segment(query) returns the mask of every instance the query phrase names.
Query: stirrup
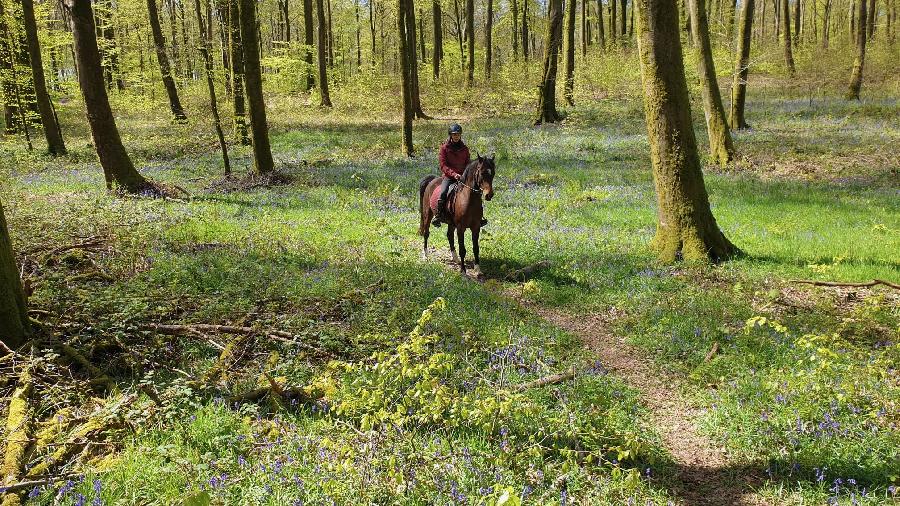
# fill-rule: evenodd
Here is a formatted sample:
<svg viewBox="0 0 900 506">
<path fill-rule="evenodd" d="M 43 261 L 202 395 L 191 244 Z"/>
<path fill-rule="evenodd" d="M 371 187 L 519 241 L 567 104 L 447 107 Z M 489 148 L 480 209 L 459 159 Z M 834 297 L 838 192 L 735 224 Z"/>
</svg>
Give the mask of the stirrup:
<svg viewBox="0 0 900 506">
<path fill-rule="evenodd" d="M 488 223 L 488 220 L 482 217 L 480 226 L 483 227 Z"/>
<path fill-rule="evenodd" d="M 435 227 L 439 228 L 442 222 L 440 217 L 439 216 L 435 216 L 432 221 L 431 224 L 434 228 Z"/>
</svg>

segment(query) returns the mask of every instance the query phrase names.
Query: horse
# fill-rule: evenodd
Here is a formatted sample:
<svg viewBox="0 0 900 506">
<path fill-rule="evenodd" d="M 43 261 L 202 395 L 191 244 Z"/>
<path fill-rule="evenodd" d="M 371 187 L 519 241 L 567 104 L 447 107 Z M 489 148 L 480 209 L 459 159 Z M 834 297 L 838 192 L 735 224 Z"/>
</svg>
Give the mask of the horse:
<svg viewBox="0 0 900 506">
<path fill-rule="evenodd" d="M 450 221 L 447 225 L 447 237 L 454 262 L 459 262 L 461 274 L 466 274 L 465 257 L 465 230 L 470 229 L 472 237 L 475 275 L 480 275 L 479 237 L 483 213 L 482 194 L 485 200 L 490 201 L 494 194 L 492 185 L 495 172 L 494 154 L 488 157 L 479 156 L 468 164 L 465 169 L 455 191 L 448 198 L 445 204 Z M 433 175 L 429 175 L 420 180 L 419 186 L 420 208 L 420 225 L 418 233 L 423 237 L 423 259 L 427 259 L 430 228 L 434 212 L 431 208 L 431 197 L 435 191 L 439 191 L 441 178 Z M 459 255 L 457 256 L 453 234 L 455 229 L 459 244 Z"/>
</svg>

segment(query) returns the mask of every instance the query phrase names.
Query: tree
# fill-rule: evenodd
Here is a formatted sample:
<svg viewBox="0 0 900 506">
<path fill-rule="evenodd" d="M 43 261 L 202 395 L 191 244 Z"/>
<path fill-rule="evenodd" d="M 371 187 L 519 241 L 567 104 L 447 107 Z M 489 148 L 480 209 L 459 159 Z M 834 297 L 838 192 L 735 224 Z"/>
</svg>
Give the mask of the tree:
<svg viewBox="0 0 900 506">
<path fill-rule="evenodd" d="M 0 341 L 10 349 L 15 349 L 22 345 L 30 335 L 31 330 L 27 313 L 27 302 L 16 264 L 9 232 L 3 210 L 2 203 L 0 203 Z"/>
<path fill-rule="evenodd" d="M 259 174 L 265 174 L 274 171 L 274 163 L 271 152 L 263 93 L 260 64 L 255 0 L 239 0 L 240 32 L 244 56 L 244 83 L 248 103 L 254 160 L 254 170 Z"/>
<path fill-rule="evenodd" d="M 605 46 L 605 30 L 603 18 L 603 7 L 602 0 L 597 0 L 597 12 L 598 16 L 597 20 L 598 36 L 598 42 L 602 50 Z"/>
<path fill-rule="evenodd" d="M 105 176 L 107 187 L 111 189 L 115 184 L 130 193 L 159 193 L 155 187 L 136 171 L 122 143 L 108 99 L 97 41 L 91 0 L 65 0 L 65 6 L 69 14 L 74 45 L 79 82 L 86 109 L 87 116 L 95 149 Z"/>
<path fill-rule="evenodd" d="M 231 171 L 227 148 L 221 124 L 215 92 L 214 77 L 212 58 L 210 51 L 210 43 L 207 32 L 204 25 L 204 20 L 202 16 L 200 0 L 194 0 L 195 9 L 200 35 L 201 44 L 199 49 L 203 55 L 207 80 L 208 91 L 210 98 L 211 110 L 218 139 L 223 157 L 224 172 L 227 176 Z"/>
<path fill-rule="evenodd" d="M 754 0 L 743 0 L 741 19 L 732 88 L 731 111 L 729 124 L 731 129 L 735 130 L 748 128 L 745 118 L 745 107 L 747 80 L 749 73 L 749 63 L 754 5 Z"/>
<path fill-rule="evenodd" d="M 517 0 L 511 0 L 512 31 L 512 55 L 514 60 L 518 60 L 519 44 L 519 12 Z"/>
<path fill-rule="evenodd" d="M 576 5 L 577 0 L 567 0 L 565 21 L 566 26 L 565 45 L 564 44 L 565 64 L 564 97 L 568 105 L 574 105 L 573 95 L 574 81 L 575 51 L 575 27 Z"/>
<path fill-rule="evenodd" d="M 319 89 L 321 97 L 320 105 L 326 107 L 332 107 L 329 93 L 327 67 L 327 53 L 326 49 L 327 39 L 327 28 L 323 0 L 316 0 L 316 6 L 318 26 L 317 41 L 318 72 L 319 80 Z"/>
<path fill-rule="evenodd" d="M 398 23 L 399 55 L 401 67 L 401 96 L 403 116 L 402 131 L 402 150 L 408 156 L 412 156 L 413 152 L 412 137 L 413 103 L 412 99 L 410 63 L 409 52 L 415 52 L 415 47 L 409 48 L 408 26 L 406 17 L 407 5 L 412 0 L 398 0 L 397 25 Z"/>
<path fill-rule="evenodd" d="M 658 205 L 658 222 L 656 234 L 652 243 L 661 261 L 671 262 L 680 257 L 686 260 L 705 260 L 720 261 L 735 255 L 738 251 L 719 229 L 711 211 L 704 183 L 691 120 L 690 105 L 684 69 L 678 22 L 679 18 L 675 0 L 639 0 L 637 38 L 644 97 L 645 112 Z"/>
<path fill-rule="evenodd" d="M 466 26 L 465 31 L 467 43 L 467 50 L 468 54 L 467 59 L 466 82 L 468 86 L 472 86 L 474 83 L 474 62 L 475 46 L 474 23 L 474 0 L 466 0 L 465 9 L 465 18 Z"/>
<path fill-rule="evenodd" d="M 562 0 L 549 0 L 548 26 L 547 31 L 542 79 L 539 89 L 538 114 L 534 124 L 539 125 L 546 122 L 551 123 L 559 121 L 561 117 L 556 108 L 556 98 L 555 100 L 558 59 L 558 54 L 560 49 L 562 34 L 563 9 Z"/>
<path fill-rule="evenodd" d="M 705 0 L 688 0 L 690 12 L 692 32 L 701 87 L 709 144 L 710 155 L 713 162 L 724 166 L 732 160 L 734 151 L 732 139 L 727 123 L 715 71 L 710 42 Z"/>
<path fill-rule="evenodd" d="M 858 22 L 856 28 L 856 44 L 857 52 L 846 97 L 849 100 L 859 100 L 863 76 L 867 35 L 866 28 L 867 0 L 858 0 Z"/>
<path fill-rule="evenodd" d="M 247 127 L 245 104 L 244 67 L 244 50 L 241 38 L 240 23 L 239 0 L 227 0 L 229 4 L 230 18 L 230 40 L 232 71 L 232 78 L 234 121 L 234 133 L 237 140 L 243 145 L 250 145 L 250 139 Z"/>
<path fill-rule="evenodd" d="M 312 0 L 303 0 L 304 22 L 304 45 L 305 43 L 304 60 L 307 64 L 306 71 L 306 83 L 305 88 L 308 93 L 315 85 L 314 75 L 312 71 L 313 59 L 312 48 L 314 44 L 313 35 L 314 37 Z M 373 60 L 374 58 L 374 30 L 373 28 L 372 38 Z M 370 17 L 371 13 L 372 0 L 370 0 Z"/>
<path fill-rule="evenodd" d="M 66 153 L 66 149 L 59 124 L 47 88 L 45 78 L 34 10 L 33 0 L 22 0 L 23 21 L 27 43 L 36 100 L 48 148 L 49 153 L 53 155 L 61 155 Z"/>
<path fill-rule="evenodd" d="M 432 63 L 433 69 L 433 75 L 435 80 L 439 79 L 440 73 L 441 60 L 443 59 L 443 43 L 442 16 L 440 0 L 433 0 L 432 5 L 434 39 L 433 52 L 433 59 Z"/>
<path fill-rule="evenodd" d="M 493 0 L 487 0 L 487 7 L 485 27 L 485 79 L 489 80 L 491 76 L 492 58 L 492 30 L 494 13 L 493 8 Z"/>
<path fill-rule="evenodd" d="M 528 0 L 522 0 L 522 52 L 524 60 L 527 64 L 529 56 L 529 35 L 528 12 Z"/>
<path fill-rule="evenodd" d="M 789 75 L 793 76 L 795 72 L 795 67 L 792 53 L 789 2 L 788 0 L 781 0 L 781 30 L 783 35 L 784 49 L 784 56 Z"/>
<path fill-rule="evenodd" d="M 422 108 L 419 88 L 418 67 L 418 60 L 416 48 L 416 22 L 414 6 L 411 0 L 404 3 L 405 9 L 404 17 L 406 25 L 407 49 L 408 65 L 407 70 L 410 74 L 410 90 L 412 103 L 415 117 L 422 119 L 430 119 L 430 117 L 423 112 Z"/>
<path fill-rule="evenodd" d="M 166 45 L 159 18 L 157 5 L 155 0 L 147 0 L 148 15 L 158 63 L 162 77 L 163 84 L 169 100 L 170 109 L 174 117 L 178 120 L 185 120 L 186 116 L 180 101 L 175 83 L 171 73 L 171 69 L 166 50 Z"/>
</svg>

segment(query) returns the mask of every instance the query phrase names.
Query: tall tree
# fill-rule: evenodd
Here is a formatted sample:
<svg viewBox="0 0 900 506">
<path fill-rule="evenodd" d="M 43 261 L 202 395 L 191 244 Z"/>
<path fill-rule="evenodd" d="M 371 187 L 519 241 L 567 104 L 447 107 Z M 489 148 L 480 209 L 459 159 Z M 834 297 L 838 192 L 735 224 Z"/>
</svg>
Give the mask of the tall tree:
<svg viewBox="0 0 900 506">
<path fill-rule="evenodd" d="M 565 37 L 564 51 L 565 57 L 565 65 L 564 72 L 565 76 L 564 85 L 564 97 L 568 105 L 574 105 L 573 93 L 574 85 L 575 47 L 575 27 L 576 5 L 577 0 L 566 0 Z"/>
<path fill-rule="evenodd" d="M 27 314 L 27 302 L 16 263 L 9 232 L 3 210 L 2 203 L 0 203 L 0 340 L 7 348 L 15 349 L 22 345 L 32 332 Z"/>
<path fill-rule="evenodd" d="M 247 125 L 245 102 L 244 70 L 245 66 L 244 59 L 244 48 L 241 37 L 239 0 L 227 0 L 229 4 L 230 18 L 230 39 L 232 70 L 232 84 L 233 94 L 232 98 L 234 114 L 234 134 L 237 140 L 243 145 L 250 145 L 250 138 Z"/>
<path fill-rule="evenodd" d="M 605 30 L 603 18 L 603 0 L 597 0 L 597 14 L 598 42 L 602 50 L 605 46 Z"/>
<path fill-rule="evenodd" d="M 617 31 L 616 27 L 617 19 L 617 0 L 609 0 L 610 16 L 609 25 L 610 45 L 615 46 L 617 39 Z"/>
<path fill-rule="evenodd" d="M 745 118 L 745 107 L 747 80 L 749 73 L 749 63 L 754 6 L 755 0 L 743 0 L 743 4 L 738 39 L 738 46 L 736 54 L 732 90 L 730 122 L 730 128 L 735 130 L 748 128 Z"/>
<path fill-rule="evenodd" d="M 169 100 L 170 109 L 174 117 L 178 120 L 185 120 L 186 116 L 179 98 L 176 85 L 171 73 L 171 69 L 166 51 L 166 45 L 159 18 L 156 0 L 147 0 L 148 15 L 158 63 L 162 77 L 163 84 Z"/>
<path fill-rule="evenodd" d="M 440 75 L 441 60 L 443 59 L 443 39 L 442 16 L 440 0 L 433 0 L 432 3 L 433 24 L 434 36 L 433 57 L 432 66 L 434 79 L 439 79 Z"/>
<path fill-rule="evenodd" d="M 716 75 L 710 42 L 705 0 L 688 0 L 690 12 L 692 32 L 701 87 L 709 144 L 710 156 L 713 162 L 724 166 L 732 160 L 734 152 L 733 143 L 726 119 Z"/>
<path fill-rule="evenodd" d="M 527 64 L 530 53 L 529 46 L 529 35 L 530 37 L 528 18 L 528 0 L 522 0 L 522 46 L 522 52 L 524 60 Z"/>
<path fill-rule="evenodd" d="M 627 0 L 621 0 L 620 19 L 620 33 L 623 43 L 627 33 Z"/>
<path fill-rule="evenodd" d="M 858 22 L 856 28 L 856 46 L 857 52 L 846 97 L 849 100 L 859 100 L 863 76 L 867 35 L 866 26 L 867 0 L 858 0 Z"/>
<path fill-rule="evenodd" d="M 686 260 L 706 260 L 719 261 L 729 258 L 738 251 L 719 229 L 710 209 L 708 197 L 704 183 L 692 125 L 689 98 L 685 76 L 678 22 L 679 18 L 675 0 L 638 0 L 637 40 L 643 86 L 645 112 L 658 205 L 658 223 L 653 245 L 662 261 L 671 262 L 680 257 Z"/>
<path fill-rule="evenodd" d="M 793 76 L 795 73 L 795 67 L 792 52 L 792 45 L 790 21 L 789 0 L 781 0 L 781 29 L 783 36 L 784 55 L 786 66 L 790 75 Z"/>
<path fill-rule="evenodd" d="M 129 193 L 157 193 L 155 187 L 136 171 L 122 143 L 108 99 L 97 41 L 91 0 L 65 0 L 65 5 L 70 20 L 80 87 L 84 101 L 93 142 L 105 176 L 107 187 L 112 188 L 114 184 Z"/>
<path fill-rule="evenodd" d="M 794 24 L 793 29 L 793 42 L 794 46 L 799 47 L 800 43 L 801 31 L 801 0 L 794 0 L 794 16 L 793 20 Z"/>
<path fill-rule="evenodd" d="M 474 0 L 466 0 L 465 7 L 465 20 L 466 26 L 465 31 L 467 43 L 467 53 L 466 82 L 468 86 L 474 85 L 474 62 L 475 46 L 474 23 Z"/>
<path fill-rule="evenodd" d="M 548 25 L 547 30 L 542 78 L 539 88 L 539 98 L 537 116 L 533 124 L 551 123 L 559 121 L 561 117 L 556 108 L 556 89 L 558 58 L 562 39 L 563 9 L 562 0 L 549 0 Z"/>
<path fill-rule="evenodd" d="M 315 85 L 313 69 L 313 57 L 312 48 L 314 44 L 313 9 L 312 4 L 312 0 L 303 0 L 304 24 L 304 60 L 306 63 L 306 78 L 305 89 L 308 93 Z M 374 37 L 373 39 L 373 59 L 374 57 Z"/>
<path fill-rule="evenodd" d="M 519 17 L 518 0 L 511 0 L 512 31 L 512 52 L 513 60 L 518 60 L 519 44 Z"/>
<path fill-rule="evenodd" d="M 214 124 L 223 158 L 224 172 L 227 176 L 231 172 L 227 146 L 225 140 L 221 124 L 216 97 L 214 81 L 214 75 L 212 59 L 210 51 L 210 44 L 209 35 L 205 28 L 205 24 L 202 14 L 200 0 L 194 0 L 194 4 L 201 41 L 200 50 L 204 59 L 204 63 L 211 108 Z"/>
<path fill-rule="evenodd" d="M 492 58 L 492 53 L 493 49 L 492 42 L 492 32 L 494 12 L 493 9 L 493 0 L 487 0 L 487 7 L 485 27 L 485 76 L 486 80 L 490 80 L 491 76 Z"/>
<path fill-rule="evenodd" d="M 414 114 L 412 97 L 410 63 L 409 54 L 415 52 L 415 48 L 408 47 L 409 38 L 407 33 L 408 25 L 406 17 L 407 5 L 412 0 L 398 0 L 397 21 L 399 46 L 399 57 L 401 68 L 401 96 L 403 117 L 402 130 L 402 150 L 408 156 L 412 156 L 413 152 L 412 135 L 412 123 Z"/>
<path fill-rule="evenodd" d="M 248 105 L 254 158 L 254 170 L 259 174 L 265 174 L 274 171 L 274 164 L 269 141 L 267 119 L 262 87 L 256 11 L 256 0 L 239 0 L 240 30 L 244 56 L 244 82 Z"/>
<path fill-rule="evenodd" d="M 419 87 L 418 64 L 416 34 L 416 24 L 415 11 L 412 0 L 404 2 L 405 9 L 404 18 L 406 25 L 406 30 L 408 58 L 408 71 L 410 74 L 410 90 L 414 113 L 416 118 L 425 119 L 431 118 L 423 112 Z"/>
<path fill-rule="evenodd" d="M 49 153 L 53 155 L 65 154 L 66 150 L 61 131 L 46 85 L 36 22 L 34 11 L 33 0 L 22 0 L 22 13 L 32 74 L 35 96 L 48 148 Z"/>
<path fill-rule="evenodd" d="M 581 0 L 581 37 L 582 57 L 585 57 L 587 53 L 587 48 L 591 42 L 590 26 L 588 20 L 588 0 Z"/>
<path fill-rule="evenodd" d="M 323 0 L 316 0 L 316 7 L 318 23 L 317 44 L 318 67 L 319 87 L 321 98 L 320 105 L 326 107 L 332 107 L 332 103 L 330 99 L 327 66 L 327 53 L 326 49 L 327 39 L 327 24 L 325 18 L 325 13 Z"/>
<path fill-rule="evenodd" d="M 870 41 L 874 38 L 875 30 L 875 24 L 877 11 L 876 6 L 876 0 L 869 0 L 869 4 L 867 8 L 867 36 Z"/>
<path fill-rule="evenodd" d="M 371 68 L 374 69 L 376 65 L 376 25 L 374 7 L 375 0 L 368 0 L 369 16 L 369 24 L 371 39 Z M 312 25 L 310 20 L 309 37 L 309 42 L 307 43 L 311 48 L 312 42 Z M 311 0 L 303 0 L 306 2 L 311 2 Z"/>
</svg>

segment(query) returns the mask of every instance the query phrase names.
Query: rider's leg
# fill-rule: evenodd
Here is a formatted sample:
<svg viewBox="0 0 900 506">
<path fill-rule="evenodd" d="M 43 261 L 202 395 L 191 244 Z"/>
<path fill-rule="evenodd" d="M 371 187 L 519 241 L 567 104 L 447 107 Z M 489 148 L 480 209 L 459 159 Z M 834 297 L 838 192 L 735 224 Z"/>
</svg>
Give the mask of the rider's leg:
<svg viewBox="0 0 900 506">
<path fill-rule="evenodd" d="M 445 218 L 446 212 L 445 207 L 448 193 L 451 182 L 449 178 L 444 177 L 441 184 L 441 192 L 438 200 L 436 213 L 432 223 L 433 226 L 440 226 L 441 221 L 446 221 Z"/>
</svg>

